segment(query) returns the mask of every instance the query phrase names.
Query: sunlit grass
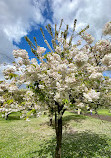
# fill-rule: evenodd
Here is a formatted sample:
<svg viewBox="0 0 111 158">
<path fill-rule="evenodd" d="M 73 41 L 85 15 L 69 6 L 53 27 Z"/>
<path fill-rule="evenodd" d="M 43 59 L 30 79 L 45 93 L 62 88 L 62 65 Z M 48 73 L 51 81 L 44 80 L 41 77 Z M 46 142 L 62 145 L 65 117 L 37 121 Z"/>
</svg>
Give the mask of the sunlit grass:
<svg viewBox="0 0 111 158">
<path fill-rule="evenodd" d="M 111 116 L 111 112 L 109 112 L 109 109 L 99 109 L 98 112 L 99 115 L 106 115 Z"/>
<path fill-rule="evenodd" d="M 30 118 L 30 121 L 28 122 L 19 119 L 19 114 L 15 115 L 16 114 L 12 114 L 9 118 L 8 120 L 3 120 L 5 119 L 0 118 L 0 158 L 52 158 L 54 157 L 55 145 L 56 144 L 55 139 L 55 133 L 54 128 L 50 127 L 48 124 L 49 118 L 45 115 L 40 116 L 42 117 L 36 118 Z M 111 152 L 111 122 L 103 121 L 86 116 L 81 115 L 77 115 L 73 113 L 69 112 L 66 112 L 63 119 L 63 148 L 62 152 L 63 158 L 94 158 L 92 157 L 99 158 L 110 158 Z"/>
</svg>

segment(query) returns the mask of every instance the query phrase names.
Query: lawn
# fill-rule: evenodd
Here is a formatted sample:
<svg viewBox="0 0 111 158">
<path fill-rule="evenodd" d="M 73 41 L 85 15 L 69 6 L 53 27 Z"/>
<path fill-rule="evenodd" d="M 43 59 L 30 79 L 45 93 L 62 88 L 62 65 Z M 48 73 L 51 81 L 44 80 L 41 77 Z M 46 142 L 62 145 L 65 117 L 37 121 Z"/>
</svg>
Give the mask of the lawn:
<svg viewBox="0 0 111 158">
<path fill-rule="evenodd" d="M 30 118 L 30 121 L 28 122 L 22 119 L 21 121 L 18 116 L 18 115 L 13 114 L 9 116 L 9 120 L 5 120 L 0 117 L 0 158 L 53 158 L 54 153 L 55 149 L 55 133 L 54 128 L 49 126 L 48 123 L 49 119 L 48 119 L 47 115 L 42 115 L 41 117 L 37 118 Z M 73 113 L 69 112 L 66 112 L 63 119 L 63 148 L 62 152 L 63 158 L 111 158 L 111 122 L 103 121 L 86 116 L 81 115 L 77 115 Z"/>
<path fill-rule="evenodd" d="M 111 113 L 109 113 L 109 109 L 98 109 L 97 111 L 99 115 L 104 115 L 111 116 Z"/>
</svg>

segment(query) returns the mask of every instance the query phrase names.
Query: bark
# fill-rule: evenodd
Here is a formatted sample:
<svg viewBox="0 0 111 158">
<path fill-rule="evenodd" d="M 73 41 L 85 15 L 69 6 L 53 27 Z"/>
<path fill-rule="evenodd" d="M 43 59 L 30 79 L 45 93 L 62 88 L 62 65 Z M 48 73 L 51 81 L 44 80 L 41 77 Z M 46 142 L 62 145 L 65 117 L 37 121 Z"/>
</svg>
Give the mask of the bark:
<svg viewBox="0 0 111 158">
<path fill-rule="evenodd" d="M 49 104 L 49 110 L 50 108 L 49 115 L 49 119 L 50 117 L 49 124 L 51 127 L 53 124 L 53 119 L 54 111 L 53 106 L 52 108 Z"/>
<path fill-rule="evenodd" d="M 52 126 L 54 124 L 52 122 L 53 118 L 52 116 L 50 119 L 49 125 Z"/>
<path fill-rule="evenodd" d="M 78 115 L 80 115 L 81 111 L 81 109 L 78 109 Z"/>
<path fill-rule="evenodd" d="M 56 111 L 55 114 L 55 123 L 56 137 L 56 147 L 55 154 L 55 158 L 61 158 L 61 154 L 62 142 L 62 117 L 58 118 L 57 119 Z"/>
<path fill-rule="evenodd" d="M 7 114 L 5 114 L 5 120 L 7 120 L 9 115 L 9 113 Z"/>
</svg>

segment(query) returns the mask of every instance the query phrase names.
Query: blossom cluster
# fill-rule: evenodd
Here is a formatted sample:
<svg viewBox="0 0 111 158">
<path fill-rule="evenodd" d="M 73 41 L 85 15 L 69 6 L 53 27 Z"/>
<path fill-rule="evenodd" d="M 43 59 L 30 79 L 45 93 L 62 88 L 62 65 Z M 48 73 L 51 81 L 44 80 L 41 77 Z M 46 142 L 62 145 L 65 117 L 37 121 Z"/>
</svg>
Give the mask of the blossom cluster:
<svg viewBox="0 0 111 158">
<path fill-rule="evenodd" d="M 111 22 L 107 22 L 104 27 L 103 30 L 103 35 L 111 35 Z"/>
<path fill-rule="evenodd" d="M 106 54 L 102 59 L 102 61 L 101 59 L 102 64 L 107 66 L 110 71 L 111 69 L 111 52 L 110 54 Z"/>
<path fill-rule="evenodd" d="M 17 50 L 13 50 L 13 55 L 14 57 L 19 59 L 20 57 L 20 60 L 18 62 L 20 66 L 24 64 L 24 65 L 28 65 L 30 61 L 29 59 L 28 52 L 24 49 L 21 49 Z"/>
<path fill-rule="evenodd" d="M 37 53 L 40 55 L 42 55 L 46 50 L 46 48 L 42 47 L 38 47 L 37 49 Z"/>
<path fill-rule="evenodd" d="M 83 93 L 84 97 L 89 101 L 91 102 L 96 100 L 99 99 L 100 95 L 100 92 L 96 92 L 96 91 L 92 89 L 87 92 L 88 93 Z"/>
<path fill-rule="evenodd" d="M 22 49 L 18 50 L 13 50 L 13 55 L 15 58 L 19 58 L 20 57 L 24 59 L 28 59 L 28 57 L 29 59 L 28 54 L 25 49 Z"/>
<path fill-rule="evenodd" d="M 94 37 L 93 37 L 89 34 L 86 32 L 85 31 L 82 35 L 82 38 L 89 44 L 93 43 L 94 39 Z"/>
<path fill-rule="evenodd" d="M 87 54 L 83 52 L 79 52 L 75 57 L 74 59 L 78 67 L 79 65 L 79 67 L 85 64 L 86 62 L 87 64 L 88 59 L 88 55 Z"/>
<path fill-rule="evenodd" d="M 93 80 L 98 79 L 104 78 L 103 77 L 102 73 L 96 72 L 98 73 L 95 72 L 93 73 L 89 76 L 89 79 L 95 79 Z"/>
<path fill-rule="evenodd" d="M 3 92 L 9 88 L 9 83 L 8 83 L 4 81 L 5 82 L 0 83 L 0 92 Z"/>
<path fill-rule="evenodd" d="M 94 49 L 99 52 L 99 53 L 104 55 L 110 53 L 111 53 L 111 42 L 109 40 L 103 39 L 105 40 L 100 40 L 95 44 Z"/>
</svg>

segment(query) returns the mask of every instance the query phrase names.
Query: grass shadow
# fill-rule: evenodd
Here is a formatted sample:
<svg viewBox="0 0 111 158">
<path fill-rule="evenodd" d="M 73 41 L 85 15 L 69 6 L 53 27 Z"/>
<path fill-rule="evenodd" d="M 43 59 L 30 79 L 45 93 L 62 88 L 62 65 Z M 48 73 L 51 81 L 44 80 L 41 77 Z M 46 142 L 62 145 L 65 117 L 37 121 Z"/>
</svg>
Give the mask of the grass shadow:
<svg viewBox="0 0 111 158">
<path fill-rule="evenodd" d="M 7 120 L 20 120 L 20 117 L 18 116 L 11 116 L 9 115 Z"/>
<path fill-rule="evenodd" d="M 11 121 L 16 120 L 20 120 L 20 114 L 21 116 L 20 112 L 11 112 L 13 113 L 9 114 L 7 120 L 13 120 Z M 0 114 L 0 119 L 3 120 L 4 119 L 5 120 L 4 116 L 2 119 L 2 114 Z"/>
<path fill-rule="evenodd" d="M 86 119 L 86 116 L 82 115 L 73 114 L 71 115 L 67 115 L 63 117 L 63 125 L 65 125 L 72 120 L 77 122 L 81 122 L 82 120 Z"/>
<path fill-rule="evenodd" d="M 8 120 L 20 120 L 21 113 L 19 112 L 12 112 L 8 117 L 7 121 Z"/>
<path fill-rule="evenodd" d="M 105 137 L 105 136 L 93 133 L 87 132 L 83 132 L 79 133 L 75 132 L 73 134 L 68 133 L 64 133 L 63 136 L 62 153 L 62 158 L 84 158 L 101 157 L 106 157 L 110 158 L 111 156 L 111 149 L 108 144 L 107 142 L 108 138 Z M 39 146 L 39 150 L 34 150 L 36 151 L 30 152 L 28 153 L 28 157 L 30 154 L 30 158 L 46 158 L 46 157 L 50 158 L 54 158 L 55 148 L 56 143 L 55 138 L 53 138 L 49 141 L 46 141 L 42 144 Z"/>
<path fill-rule="evenodd" d="M 68 115 L 64 115 L 63 118 L 63 126 L 67 126 L 68 123 L 72 120 L 78 122 L 78 123 L 87 118 L 87 116 L 75 114 L 72 114 Z M 41 125 L 45 125 L 50 126 L 50 122 L 48 121 L 46 121 L 40 124 Z M 55 119 L 54 121 L 55 117 L 53 117 L 52 126 L 51 126 L 54 130 L 55 128 Z"/>
</svg>

